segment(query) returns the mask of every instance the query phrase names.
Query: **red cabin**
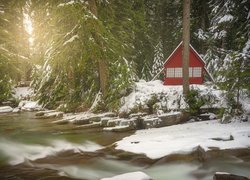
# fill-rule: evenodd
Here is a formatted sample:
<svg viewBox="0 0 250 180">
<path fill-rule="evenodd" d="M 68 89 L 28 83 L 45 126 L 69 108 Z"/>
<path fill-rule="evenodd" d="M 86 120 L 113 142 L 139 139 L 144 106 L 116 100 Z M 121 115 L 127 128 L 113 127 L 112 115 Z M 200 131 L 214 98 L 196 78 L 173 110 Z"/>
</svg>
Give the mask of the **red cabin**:
<svg viewBox="0 0 250 180">
<path fill-rule="evenodd" d="M 182 77 L 182 55 L 183 43 L 181 42 L 167 59 L 164 64 L 164 72 L 165 76 L 164 81 L 164 85 L 182 85 L 183 80 Z M 205 68 L 205 64 L 204 60 L 200 57 L 196 50 L 190 45 L 190 49 L 189 70 L 189 83 L 192 84 L 203 84 L 204 80 L 204 74 L 208 72 Z"/>
</svg>

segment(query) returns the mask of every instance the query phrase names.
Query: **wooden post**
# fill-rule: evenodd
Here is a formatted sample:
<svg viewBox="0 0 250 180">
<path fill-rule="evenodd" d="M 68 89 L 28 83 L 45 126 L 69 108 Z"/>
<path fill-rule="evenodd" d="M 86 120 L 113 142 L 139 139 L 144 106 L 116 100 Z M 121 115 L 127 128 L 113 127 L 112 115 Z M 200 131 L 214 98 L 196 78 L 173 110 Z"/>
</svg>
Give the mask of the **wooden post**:
<svg viewBox="0 0 250 180">
<path fill-rule="evenodd" d="M 190 38 L 190 0 L 183 0 L 183 44 L 182 57 L 183 75 L 183 94 L 186 95 L 188 94 L 189 90 L 189 58 L 190 54 L 189 50 Z"/>
</svg>

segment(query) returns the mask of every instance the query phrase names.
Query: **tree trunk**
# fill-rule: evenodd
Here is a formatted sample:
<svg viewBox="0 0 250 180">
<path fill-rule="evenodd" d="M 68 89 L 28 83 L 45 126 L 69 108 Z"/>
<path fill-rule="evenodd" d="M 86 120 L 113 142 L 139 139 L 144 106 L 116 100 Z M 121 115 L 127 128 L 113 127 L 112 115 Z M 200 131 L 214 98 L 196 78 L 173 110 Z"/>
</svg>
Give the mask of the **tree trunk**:
<svg viewBox="0 0 250 180">
<path fill-rule="evenodd" d="M 182 58 L 183 76 L 183 94 L 186 95 L 188 94 L 189 90 L 189 54 L 190 33 L 190 0 L 183 0 L 183 43 Z"/>
<path fill-rule="evenodd" d="M 201 7 L 202 5 L 201 19 L 201 23 L 200 21 L 201 25 L 200 23 L 201 28 L 205 33 L 206 29 L 206 25 L 207 9 L 207 5 L 208 7 L 207 2 L 206 0 L 202 0 L 201 3 L 202 3 Z M 201 53 L 204 54 L 206 53 L 204 43 L 202 40 L 201 47 Z"/>
<path fill-rule="evenodd" d="M 105 58 L 102 58 L 101 60 L 100 56 L 98 60 L 97 58 L 98 64 L 99 81 L 100 85 L 101 91 L 104 96 L 107 94 L 108 75 L 108 66 L 107 62 Z M 88 0 L 89 6 L 90 11 L 91 11 L 94 16 L 98 17 L 96 2 L 95 0 Z M 98 33 L 97 35 L 98 30 L 96 25 L 94 29 L 96 31 L 94 32 L 93 33 L 93 37 L 94 37 L 96 42 L 99 43 L 99 47 L 100 45 L 102 50 L 103 48 L 104 50 L 102 41 L 98 39 Z"/>
</svg>

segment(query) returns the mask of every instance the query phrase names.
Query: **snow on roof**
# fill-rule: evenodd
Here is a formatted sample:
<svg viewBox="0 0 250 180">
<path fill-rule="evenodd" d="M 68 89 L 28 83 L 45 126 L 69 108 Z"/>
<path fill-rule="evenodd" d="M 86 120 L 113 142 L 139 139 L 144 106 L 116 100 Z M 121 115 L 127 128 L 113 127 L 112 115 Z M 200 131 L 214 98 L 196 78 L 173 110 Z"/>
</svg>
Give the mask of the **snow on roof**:
<svg viewBox="0 0 250 180">
<path fill-rule="evenodd" d="M 206 152 L 212 147 L 216 147 L 220 149 L 248 148 L 250 145 L 249 137 L 250 133 L 250 122 L 241 122 L 237 121 L 227 124 L 221 124 L 216 120 L 209 120 L 211 121 L 206 121 L 189 123 L 183 124 L 160 128 L 144 130 L 138 130 L 135 134 L 125 138 L 121 140 L 116 143 L 117 147 L 115 148 L 122 150 L 135 153 L 142 153 L 152 159 L 156 159 L 172 154 L 182 154 L 189 153 L 193 151 L 200 145 Z M 230 136 L 233 136 L 233 140 L 230 140 Z M 220 138 L 223 140 L 215 140 Z"/>
</svg>

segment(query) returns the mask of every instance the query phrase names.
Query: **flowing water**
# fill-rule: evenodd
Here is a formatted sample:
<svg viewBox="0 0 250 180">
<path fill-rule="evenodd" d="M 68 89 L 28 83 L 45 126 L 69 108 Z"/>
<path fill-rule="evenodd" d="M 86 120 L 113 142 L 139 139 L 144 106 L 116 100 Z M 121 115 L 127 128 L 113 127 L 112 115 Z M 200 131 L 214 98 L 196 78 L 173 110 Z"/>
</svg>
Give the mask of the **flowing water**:
<svg viewBox="0 0 250 180">
<path fill-rule="evenodd" d="M 135 163 L 129 160 L 120 160 L 111 152 L 105 154 L 99 150 L 132 133 L 120 133 L 104 132 L 100 129 L 84 130 L 76 130 L 74 125 L 69 124 L 65 125 L 56 125 L 51 123 L 52 119 L 35 119 L 34 113 L 25 112 L 18 114 L 0 114 L 0 179 L 11 179 L 15 180 L 26 179 L 85 179 L 94 180 L 106 177 L 111 177 L 119 174 L 136 171 L 142 171 L 156 180 L 195 180 L 202 179 L 204 180 L 211 179 L 215 171 L 224 171 L 250 177 L 250 159 L 245 158 L 244 160 L 234 157 L 213 160 L 203 163 L 194 161 L 190 162 L 180 162 L 180 161 L 168 163 L 142 164 Z"/>
</svg>

